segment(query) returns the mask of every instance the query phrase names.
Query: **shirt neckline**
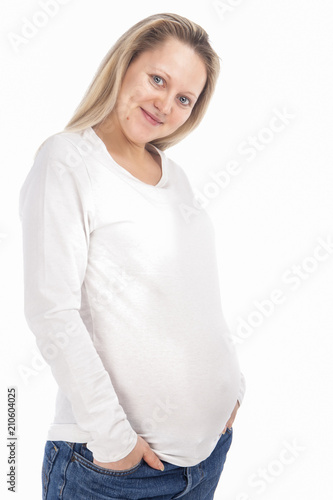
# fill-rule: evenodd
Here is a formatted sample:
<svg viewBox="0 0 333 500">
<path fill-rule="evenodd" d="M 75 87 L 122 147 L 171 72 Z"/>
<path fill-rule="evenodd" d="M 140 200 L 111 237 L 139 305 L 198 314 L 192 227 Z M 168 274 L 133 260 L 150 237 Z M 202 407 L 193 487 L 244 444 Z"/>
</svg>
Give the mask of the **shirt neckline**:
<svg viewBox="0 0 333 500">
<path fill-rule="evenodd" d="M 111 155 L 102 139 L 98 136 L 91 126 L 86 129 L 94 138 L 101 146 L 109 159 L 117 168 L 120 172 L 134 180 L 139 183 L 150 188 L 157 188 L 161 187 L 165 184 L 167 177 L 165 156 L 164 153 L 151 143 L 146 143 L 146 149 L 152 149 L 156 151 L 159 155 L 161 160 L 161 170 L 162 172 L 161 177 L 158 182 L 154 185 L 147 183 L 141 180 L 119 164 L 117 163 Z"/>
</svg>

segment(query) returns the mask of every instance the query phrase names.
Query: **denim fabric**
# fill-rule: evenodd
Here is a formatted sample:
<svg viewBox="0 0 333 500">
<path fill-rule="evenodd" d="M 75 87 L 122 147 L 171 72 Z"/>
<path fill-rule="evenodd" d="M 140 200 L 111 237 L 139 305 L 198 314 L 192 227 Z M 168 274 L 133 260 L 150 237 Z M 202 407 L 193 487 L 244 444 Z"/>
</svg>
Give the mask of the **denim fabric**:
<svg viewBox="0 0 333 500">
<path fill-rule="evenodd" d="M 165 468 L 163 472 L 152 468 L 143 459 L 132 468 L 120 471 L 109 470 L 93 464 L 93 455 L 85 444 L 62 441 L 46 441 L 42 470 L 42 478 L 43 500 L 169 500 L 212 500 L 232 441 L 233 429 L 228 429 L 225 434 L 220 437 L 215 448 L 209 457 L 196 465 L 188 467 L 177 466 L 162 460 Z"/>
</svg>

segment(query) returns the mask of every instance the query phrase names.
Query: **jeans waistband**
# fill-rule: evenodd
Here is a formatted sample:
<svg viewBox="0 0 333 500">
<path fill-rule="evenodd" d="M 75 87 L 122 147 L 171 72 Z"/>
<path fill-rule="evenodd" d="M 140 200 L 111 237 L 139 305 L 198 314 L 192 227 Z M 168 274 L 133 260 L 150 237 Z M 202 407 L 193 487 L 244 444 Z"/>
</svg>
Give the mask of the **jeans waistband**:
<svg viewBox="0 0 333 500">
<path fill-rule="evenodd" d="M 83 443 L 69 442 L 65 441 L 66 444 L 74 451 L 81 454 L 82 446 L 86 446 L 87 443 Z"/>
</svg>

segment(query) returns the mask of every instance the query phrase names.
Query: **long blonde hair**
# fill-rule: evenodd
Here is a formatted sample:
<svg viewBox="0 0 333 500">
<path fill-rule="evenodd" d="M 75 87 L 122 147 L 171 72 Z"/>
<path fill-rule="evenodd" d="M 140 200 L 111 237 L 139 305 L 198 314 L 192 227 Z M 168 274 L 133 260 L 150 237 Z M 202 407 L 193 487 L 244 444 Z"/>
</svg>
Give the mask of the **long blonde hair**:
<svg viewBox="0 0 333 500">
<path fill-rule="evenodd" d="M 162 13 L 150 16 L 138 22 L 122 35 L 106 54 L 99 67 L 94 78 L 71 119 L 63 130 L 74 132 L 99 124 L 109 115 L 115 106 L 122 82 L 129 65 L 134 58 L 145 51 L 154 49 L 157 45 L 161 44 L 171 37 L 175 38 L 191 47 L 202 59 L 206 66 L 207 78 L 205 85 L 187 121 L 173 133 L 165 137 L 150 142 L 162 151 L 180 141 L 199 125 L 205 113 L 214 91 L 220 68 L 220 59 L 209 43 L 208 35 L 204 29 L 195 23 L 177 14 Z"/>
</svg>

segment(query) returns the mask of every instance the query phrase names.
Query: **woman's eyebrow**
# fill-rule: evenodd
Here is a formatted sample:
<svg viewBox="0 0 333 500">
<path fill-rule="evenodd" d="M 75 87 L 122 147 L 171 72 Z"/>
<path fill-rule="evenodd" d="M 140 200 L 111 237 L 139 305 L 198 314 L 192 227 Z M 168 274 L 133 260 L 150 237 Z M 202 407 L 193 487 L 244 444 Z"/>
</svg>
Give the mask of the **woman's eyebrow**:
<svg viewBox="0 0 333 500">
<path fill-rule="evenodd" d="M 172 77 L 162 68 L 152 67 L 151 65 L 151 70 L 164 73 L 167 77 L 168 79 L 172 80 Z M 187 91 L 183 93 L 186 93 L 191 94 L 193 96 L 197 99 L 199 98 L 191 91 Z"/>
<path fill-rule="evenodd" d="M 171 76 L 162 68 L 154 67 L 151 66 L 150 68 L 155 71 L 159 72 L 163 72 L 170 80 L 172 80 Z"/>
</svg>

